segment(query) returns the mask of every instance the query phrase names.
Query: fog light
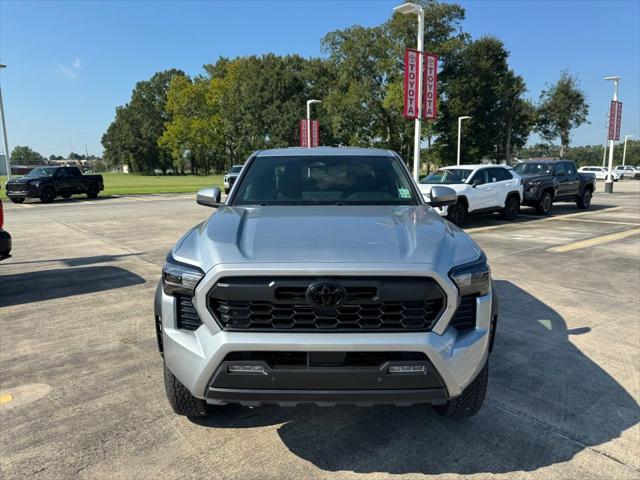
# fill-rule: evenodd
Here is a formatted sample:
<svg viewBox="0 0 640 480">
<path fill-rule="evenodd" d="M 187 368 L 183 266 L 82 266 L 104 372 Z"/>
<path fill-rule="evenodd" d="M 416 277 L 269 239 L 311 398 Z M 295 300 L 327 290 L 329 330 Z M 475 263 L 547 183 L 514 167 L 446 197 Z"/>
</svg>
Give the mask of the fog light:
<svg viewBox="0 0 640 480">
<path fill-rule="evenodd" d="M 389 373 L 425 373 L 426 370 L 424 365 L 401 365 L 397 366 L 389 366 Z"/>
<path fill-rule="evenodd" d="M 259 365 L 232 365 L 228 367 L 228 373 L 239 373 L 258 374 L 262 374 L 266 375 L 267 374 L 263 366 Z"/>
</svg>

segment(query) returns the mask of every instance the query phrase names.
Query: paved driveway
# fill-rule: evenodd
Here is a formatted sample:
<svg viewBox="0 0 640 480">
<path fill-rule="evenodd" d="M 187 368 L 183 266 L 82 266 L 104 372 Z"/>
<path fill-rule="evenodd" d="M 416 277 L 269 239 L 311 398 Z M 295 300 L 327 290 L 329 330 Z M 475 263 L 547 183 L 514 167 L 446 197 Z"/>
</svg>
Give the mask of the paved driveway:
<svg viewBox="0 0 640 480">
<path fill-rule="evenodd" d="M 596 194 L 593 209 L 581 213 L 573 205 L 557 206 L 552 217 L 541 219 L 527 209 L 516 223 L 505 223 L 497 215 L 475 218 L 466 228 L 488 253 L 501 301 L 502 312 L 491 368 L 488 400 L 478 417 L 460 421 L 440 418 L 428 407 L 325 408 L 223 407 L 218 415 L 198 422 L 173 415 L 165 399 L 161 359 L 156 352 L 151 303 L 164 255 L 186 229 L 204 219 L 211 211 L 196 205 L 192 195 L 129 197 L 6 205 L 6 227 L 14 237 L 14 256 L 0 263 L 0 469 L 2 478 L 387 478 L 392 474 L 411 478 L 467 476 L 511 478 L 640 478 L 640 230 L 640 182 L 619 182 L 614 195 Z"/>
</svg>

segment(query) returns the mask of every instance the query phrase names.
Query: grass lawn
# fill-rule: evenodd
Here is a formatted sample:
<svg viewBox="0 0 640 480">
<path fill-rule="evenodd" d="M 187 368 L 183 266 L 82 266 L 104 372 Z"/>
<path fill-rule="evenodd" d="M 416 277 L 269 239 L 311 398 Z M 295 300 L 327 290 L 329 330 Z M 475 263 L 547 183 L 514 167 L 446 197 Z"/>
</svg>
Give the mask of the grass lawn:
<svg viewBox="0 0 640 480">
<path fill-rule="evenodd" d="M 193 192 L 205 187 L 218 186 L 222 191 L 223 187 L 222 175 L 202 176 L 189 175 L 179 176 L 147 176 L 131 174 L 113 173 L 103 173 L 105 189 L 100 195 L 119 195 L 138 194 L 161 193 L 188 193 Z M 0 176 L 0 185 L 2 185 L 2 190 L 0 190 L 0 198 L 6 199 L 6 192 L 5 188 L 6 176 Z"/>
</svg>

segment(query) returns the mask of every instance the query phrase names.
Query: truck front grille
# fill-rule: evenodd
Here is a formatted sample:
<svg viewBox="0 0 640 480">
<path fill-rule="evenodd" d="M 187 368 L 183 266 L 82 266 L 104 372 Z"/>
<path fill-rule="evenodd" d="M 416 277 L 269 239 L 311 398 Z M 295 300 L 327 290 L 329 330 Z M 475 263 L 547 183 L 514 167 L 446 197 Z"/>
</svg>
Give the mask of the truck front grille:
<svg viewBox="0 0 640 480">
<path fill-rule="evenodd" d="M 428 331 L 433 327 L 446 303 L 445 296 L 435 280 L 430 278 L 382 277 L 335 277 L 330 279 L 318 277 L 231 277 L 222 279 L 210 290 L 208 308 L 224 330 L 279 331 Z M 307 297 L 307 290 L 311 284 L 324 281 L 334 282 L 345 288 L 346 296 L 343 302 L 335 306 L 320 306 L 312 304 Z"/>
</svg>

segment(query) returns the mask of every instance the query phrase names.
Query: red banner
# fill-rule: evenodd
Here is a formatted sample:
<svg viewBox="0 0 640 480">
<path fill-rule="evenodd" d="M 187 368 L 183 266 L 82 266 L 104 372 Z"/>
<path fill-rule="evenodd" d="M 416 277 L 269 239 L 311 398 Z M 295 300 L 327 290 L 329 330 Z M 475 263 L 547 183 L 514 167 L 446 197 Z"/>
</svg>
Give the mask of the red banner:
<svg viewBox="0 0 640 480">
<path fill-rule="evenodd" d="M 622 117 L 622 102 L 617 102 L 616 123 L 615 137 L 614 140 L 620 140 L 621 123 Z"/>
<path fill-rule="evenodd" d="M 299 123 L 300 141 L 300 146 L 303 147 L 307 147 L 308 145 L 307 121 L 306 119 L 302 119 Z"/>
<path fill-rule="evenodd" d="M 413 119 L 418 118 L 418 110 L 419 106 L 418 101 L 418 69 L 420 54 L 417 50 L 405 49 L 405 56 L 404 97 L 404 109 L 403 114 L 406 118 Z"/>
<path fill-rule="evenodd" d="M 612 101 L 610 107 L 609 119 L 608 140 L 612 140 L 616 141 L 620 139 L 620 135 L 622 115 L 622 102 Z"/>
<path fill-rule="evenodd" d="M 320 129 L 318 120 L 311 120 L 311 147 L 318 147 L 320 143 Z M 308 135 L 307 128 L 308 126 L 306 118 L 299 121 L 300 143 L 300 147 L 308 147 Z"/>
<path fill-rule="evenodd" d="M 436 119 L 437 113 L 437 80 L 438 56 L 434 54 L 426 52 L 424 55 L 423 91 L 423 117 L 427 119 Z"/>
<path fill-rule="evenodd" d="M 320 143 L 320 134 L 319 121 L 317 120 L 312 120 L 311 123 L 311 146 L 314 147 L 318 147 Z"/>
</svg>

